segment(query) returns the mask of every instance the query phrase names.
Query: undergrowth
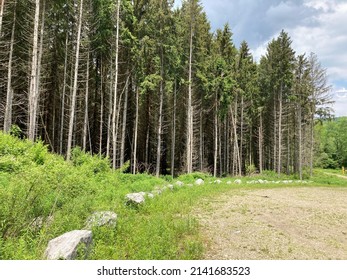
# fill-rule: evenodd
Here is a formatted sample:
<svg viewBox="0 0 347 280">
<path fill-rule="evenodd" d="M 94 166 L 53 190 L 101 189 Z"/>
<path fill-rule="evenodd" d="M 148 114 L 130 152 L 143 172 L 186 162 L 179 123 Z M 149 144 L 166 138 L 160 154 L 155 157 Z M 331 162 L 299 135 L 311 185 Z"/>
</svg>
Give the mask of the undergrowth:
<svg viewBox="0 0 347 280">
<path fill-rule="evenodd" d="M 86 220 L 94 211 L 113 211 L 119 215 L 116 226 L 93 227 L 93 246 L 89 255 L 89 259 L 115 259 L 126 260 L 145 259 L 149 260 L 174 259 L 200 259 L 203 251 L 203 242 L 199 234 L 199 223 L 190 213 L 193 207 L 197 205 L 202 198 L 210 197 L 233 188 L 242 188 L 246 185 L 226 184 L 232 178 L 223 178 L 221 184 L 216 184 L 213 177 L 204 173 L 197 173 L 181 176 L 175 179 L 169 176 L 158 178 L 145 174 L 132 175 L 123 173 L 122 170 L 112 171 L 108 160 L 85 153 L 78 148 L 73 149 L 71 162 L 66 162 L 62 157 L 49 153 L 47 147 L 41 142 L 33 143 L 0 133 L 0 259 L 13 259 L 20 260 L 44 258 L 44 252 L 50 240 L 66 232 L 84 228 Z M 145 203 L 136 208 L 125 206 L 125 195 L 132 192 L 150 192 L 156 188 L 174 184 L 177 179 L 185 183 L 185 187 L 169 189 L 152 199 L 147 199 Z M 328 175 L 318 170 L 313 185 L 346 186 L 346 180 Z M 260 178 L 271 180 L 281 180 L 289 177 L 278 178 L 269 171 L 264 174 L 241 179 L 245 181 Z M 206 182 L 201 186 L 190 186 L 200 177 Z M 246 188 L 270 187 L 274 185 L 269 184 L 254 186 L 250 183 Z"/>
</svg>

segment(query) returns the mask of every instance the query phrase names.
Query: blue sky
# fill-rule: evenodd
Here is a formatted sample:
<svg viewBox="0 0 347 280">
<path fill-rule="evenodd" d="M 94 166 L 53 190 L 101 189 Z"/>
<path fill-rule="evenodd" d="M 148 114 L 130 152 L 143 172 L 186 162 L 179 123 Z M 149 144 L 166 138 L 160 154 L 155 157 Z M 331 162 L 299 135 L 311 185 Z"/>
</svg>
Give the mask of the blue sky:
<svg viewBox="0 0 347 280">
<path fill-rule="evenodd" d="M 347 0 L 289 0 L 285 1 L 277 0 L 200 0 L 207 14 L 212 26 L 212 31 L 223 27 L 226 22 L 228 22 L 234 34 L 233 39 L 237 48 L 243 40 L 247 41 L 256 60 L 257 60 L 265 53 L 268 42 L 277 37 L 281 30 L 284 29 L 294 41 L 292 45 L 297 54 L 314 52 L 318 57 L 323 67 L 327 69 L 329 85 L 332 84 L 332 92 L 335 103 L 334 107 L 336 116 L 347 116 Z M 175 5 L 180 5 L 181 0 L 177 0 Z"/>
</svg>

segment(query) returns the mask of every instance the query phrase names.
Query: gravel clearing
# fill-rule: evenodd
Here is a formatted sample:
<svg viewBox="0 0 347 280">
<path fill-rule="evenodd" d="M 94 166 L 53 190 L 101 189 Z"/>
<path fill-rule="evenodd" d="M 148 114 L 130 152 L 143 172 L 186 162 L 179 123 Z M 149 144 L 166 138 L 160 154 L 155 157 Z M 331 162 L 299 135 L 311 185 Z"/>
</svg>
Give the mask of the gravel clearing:
<svg viewBox="0 0 347 280">
<path fill-rule="evenodd" d="M 283 188 L 252 190 L 233 190 L 214 199 L 205 200 L 194 213 L 202 227 L 202 236 L 205 243 L 205 250 L 204 259 L 209 260 L 292 260 L 296 259 L 303 260 L 347 260 L 347 188 L 287 187 Z"/>
</svg>

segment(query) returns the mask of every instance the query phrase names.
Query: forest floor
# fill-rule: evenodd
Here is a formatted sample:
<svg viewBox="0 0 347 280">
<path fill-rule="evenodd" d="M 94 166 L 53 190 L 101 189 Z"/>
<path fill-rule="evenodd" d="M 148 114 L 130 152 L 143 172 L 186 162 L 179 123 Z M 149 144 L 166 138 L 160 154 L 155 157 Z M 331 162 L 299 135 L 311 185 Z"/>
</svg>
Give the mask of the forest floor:
<svg viewBox="0 0 347 280">
<path fill-rule="evenodd" d="M 204 259 L 213 260 L 217 259 L 224 260 L 236 259 L 247 260 L 292 260 L 296 259 L 307 260 L 347 259 L 347 188 L 299 187 L 289 187 L 284 188 L 278 188 L 250 190 L 233 190 L 214 199 L 205 200 L 194 213 L 202 227 L 202 236 L 205 246 Z"/>
</svg>

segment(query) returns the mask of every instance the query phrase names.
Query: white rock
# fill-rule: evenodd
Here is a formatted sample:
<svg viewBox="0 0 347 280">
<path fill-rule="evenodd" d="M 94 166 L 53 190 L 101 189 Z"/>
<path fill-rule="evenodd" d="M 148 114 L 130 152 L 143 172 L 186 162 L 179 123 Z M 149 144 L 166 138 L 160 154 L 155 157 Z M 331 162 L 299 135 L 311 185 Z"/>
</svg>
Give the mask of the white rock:
<svg viewBox="0 0 347 280">
<path fill-rule="evenodd" d="M 261 179 L 260 179 L 257 181 L 261 184 L 262 184 L 266 183 Z"/>
<path fill-rule="evenodd" d="M 226 185 L 227 183 L 229 185 L 233 183 L 231 181 L 227 181 Z"/>
<path fill-rule="evenodd" d="M 222 182 L 222 181 L 218 179 L 213 182 L 216 184 L 221 184 Z"/>
<path fill-rule="evenodd" d="M 243 182 L 239 179 L 237 179 L 233 182 L 236 184 L 241 184 Z"/>
<path fill-rule="evenodd" d="M 73 260 L 77 254 L 77 250 L 82 243 L 85 247 L 85 259 L 87 256 L 88 250 L 92 242 L 92 232 L 88 230 L 73 230 L 75 231 L 68 232 L 56 238 L 49 241 L 48 246 L 45 252 L 45 257 L 50 260 L 56 260 L 60 259 L 69 260 Z"/>
<path fill-rule="evenodd" d="M 180 187 L 184 185 L 184 183 L 180 181 L 177 181 L 175 184 Z"/>
<path fill-rule="evenodd" d="M 198 178 L 195 182 L 196 185 L 200 185 L 204 184 L 204 180 L 203 180 L 199 178 L 199 180 Z"/>
<path fill-rule="evenodd" d="M 90 229 L 94 226 L 100 227 L 101 226 L 108 225 L 112 226 L 116 225 L 117 218 L 117 214 L 113 212 L 109 211 L 99 211 L 95 212 L 87 219 L 86 224 L 86 229 Z"/>
<path fill-rule="evenodd" d="M 147 193 L 147 197 L 153 199 L 155 195 L 152 193 Z"/>
<path fill-rule="evenodd" d="M 127 204 L 136 204 L 136 205 L 144 203 L 145 199 L 145 193 L 143 192 L 139 193 L 131 193 L 126 195 Z"/>
</svg>

